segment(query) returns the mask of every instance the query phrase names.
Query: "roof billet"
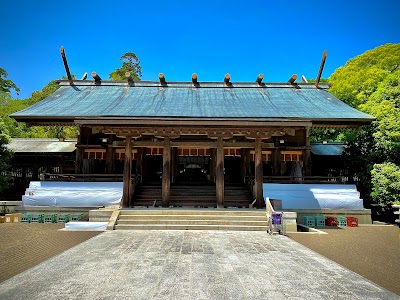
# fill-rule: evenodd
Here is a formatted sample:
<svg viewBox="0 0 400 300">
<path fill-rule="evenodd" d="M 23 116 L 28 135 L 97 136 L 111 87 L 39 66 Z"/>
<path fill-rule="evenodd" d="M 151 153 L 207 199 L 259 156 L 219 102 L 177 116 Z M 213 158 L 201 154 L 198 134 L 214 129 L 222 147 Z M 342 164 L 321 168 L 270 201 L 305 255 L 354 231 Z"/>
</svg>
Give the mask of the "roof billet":
<svg viewBox="0 0 400 300">
<path fill-rule="evenodd" d="M 75 80 L 71 82 L 67 80 L 59 80 L 55 81 L 61 86 L 111 86 L 134 87 L 156 87 L 169 88 L 167 87 L 182 88 L 194 87 L 203 88 L 295 88 L 318 89 L 328 89 L 332 84 L 323 83 L 316 87 L 314 83 L 307 83 L 273 82 L 235 82 L 229 81 L 229 85 L 224 82 L 203 82 L 197 81 L 195 85 L 192 81 L 188 82 L 187 81 L 177 82 L 168 82 L 162 83 L 159 81 L 122 81 L 102 80 L 101 82 L 92 80 Z"/>
</svg>

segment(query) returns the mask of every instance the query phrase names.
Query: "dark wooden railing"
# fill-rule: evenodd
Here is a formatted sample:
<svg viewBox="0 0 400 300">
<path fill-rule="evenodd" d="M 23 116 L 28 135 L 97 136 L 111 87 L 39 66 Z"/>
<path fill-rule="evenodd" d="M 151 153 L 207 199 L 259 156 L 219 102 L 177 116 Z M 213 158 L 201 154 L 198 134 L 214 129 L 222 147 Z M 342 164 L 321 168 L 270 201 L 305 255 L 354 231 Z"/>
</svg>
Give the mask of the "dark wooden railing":
<svg viewBox="0 0 400 300">
<path fill-rule="evenodd" d="M 55 174 L 45 173 L 45 181 L 68 181 L 83 182 L 81 181 L 88 182 L 122 182 L 123 180 L 123 175 L 121 174 Z M 132 178 L 132 182 L 136 183 L 141 180 L 141 176 L 139 175 L 133 175 Z"/>
<path fill-rule="evenodd" d="M 343 184 L 347 182 L 347 178 L 342 176 L 333 177 L 327 176 L 263 176 L 263 182 L 266 183 L 291 183 L 295 184 L 310 183 L 326 183 L 339 184 Z"/>
<path fill-rule="evenodd" d="M 344 184 L 348 182 L 348 178 L 343 176 L 338 176 L 334 177 L 330 176 L 263 176 L 263 183 L 290 183 L 294 184 L 311 183 L 325 183 L 340 184 Z M 251 187 L 254 185 L 254 176 L 246 176 L 244 180 L 245 184 Z"/>
</svg>

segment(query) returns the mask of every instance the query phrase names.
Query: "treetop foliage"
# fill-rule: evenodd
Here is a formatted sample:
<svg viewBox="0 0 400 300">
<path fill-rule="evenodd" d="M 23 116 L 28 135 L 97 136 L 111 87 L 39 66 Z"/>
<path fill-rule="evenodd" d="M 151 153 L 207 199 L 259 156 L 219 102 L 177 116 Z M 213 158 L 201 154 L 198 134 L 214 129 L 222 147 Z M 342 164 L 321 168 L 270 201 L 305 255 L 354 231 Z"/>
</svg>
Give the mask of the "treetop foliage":
<svg viewBox="0 0 400 300">
<path fill-rule="evenodd" d="M 330 92 L 346 103 L 357 108 L 359 104 L 364 104 L 368 99 L 370 95 L 375 92 L 380 82 L 384 80 L 385 77 L 398 70 L 400 65 L 400 44 L 386 44 L 371 50 L 367 51 L 363 54 L 351 59 L 342 67 L 340 67 L 330 76 L 329 81 L 332 85 Z"/>
<path fill-rule="evenodd" d="M 0 92 L 9 93 L 13 90 L 18 94 L 20 91 L 20 90 L 12 80 L 6 79 L 8 75 L 6 71 L 2 68 L 0 68 Z"/>
<path fill-rule="evenodd" d="M 140 80 L 141 75 L 142 77 L 142 72 L 140 64 L 140 61 L 134 52 L 128 52 L 121 56 L 120 60 L 123 61 L 121 68 L 118 68 L 113 72 L 109 74 L 109 78 L 113 80 L 126 80 L 125 74 L 126 72 L 130 72 L 131 76 L 132 76 L 133 80 Z"/>
</svg>

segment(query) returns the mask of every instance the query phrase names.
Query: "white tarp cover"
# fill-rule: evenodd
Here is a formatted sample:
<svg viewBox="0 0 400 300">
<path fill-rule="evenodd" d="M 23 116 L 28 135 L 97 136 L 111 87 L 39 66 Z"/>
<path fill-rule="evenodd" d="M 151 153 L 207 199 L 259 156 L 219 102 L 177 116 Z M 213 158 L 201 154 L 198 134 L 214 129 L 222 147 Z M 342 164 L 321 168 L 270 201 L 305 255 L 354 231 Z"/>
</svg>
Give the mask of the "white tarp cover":
<svg viewBox="0 0 400 300">
<path fill-rule="evenodd" d="M 56 181 L 52 182 L 46 182 L 32 181 L 22 197 L 23 205 L 30 206 L 49 206 L 72 207 L 89 207 L 118 205 L 122 198 L 123 182 L 60 182 Z"/>
<path fill-rule="evenodd" d="M 93 231 L 102 230 L 106 230 L 108 223 L 109 222 L 69 222 L 65 224 L 65 229 L 68 230 L 84 230 Z"/>
<path fill-rule="evenodd" d="M 330 209 L 335 210 L 339 209 L 348 210 L 363 210 L 363 202 L 355 185 L 351 184 L 278 184 L 268 183 L 263 185 L 264 197 L 268 197 L 271 199 L 282 199 L 282 209 Z"/>
</svg>

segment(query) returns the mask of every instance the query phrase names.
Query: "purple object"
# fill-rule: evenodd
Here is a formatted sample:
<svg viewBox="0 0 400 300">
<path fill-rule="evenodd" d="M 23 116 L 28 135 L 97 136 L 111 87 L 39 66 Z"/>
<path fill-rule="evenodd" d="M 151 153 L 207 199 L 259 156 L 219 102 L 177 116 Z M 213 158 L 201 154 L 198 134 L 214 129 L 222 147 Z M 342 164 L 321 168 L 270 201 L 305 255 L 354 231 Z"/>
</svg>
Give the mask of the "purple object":
<svg viewBox="0 0 400 300">
<path fill-rule="evenodd" d="M 275 225 L 281 225 L 282 217 L 282 213 L 272 213 L 272 224 Z"/>
</svg>

